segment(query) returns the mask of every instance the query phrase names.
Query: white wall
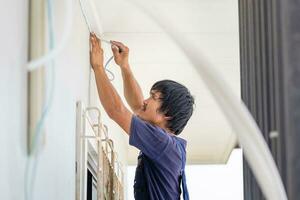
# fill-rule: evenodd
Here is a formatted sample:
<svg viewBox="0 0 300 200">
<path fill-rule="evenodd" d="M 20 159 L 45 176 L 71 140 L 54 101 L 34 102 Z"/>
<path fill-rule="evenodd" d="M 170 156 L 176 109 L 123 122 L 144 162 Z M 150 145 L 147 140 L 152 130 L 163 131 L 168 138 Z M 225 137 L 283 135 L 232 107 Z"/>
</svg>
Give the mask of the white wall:
<svg viewBox="0 0 300 200">
<path fill-rule="evenodd" d="M 48 117 L 46 123 L 46 131 L 45 144 L 40 154 L 36 176 L 34 199 L 59 200 L 75 199 L 75 141 L 76 101 L 81 100 L 87 105 L 88 104 L 89 70 L 89 53 L 88 37 L 89 35 L 80 11 L 78 1 L 73 1 L 74 5 L 72 37 L 69 39 L 68 44 L 61 55 L 55 61 L 55 91 L 53 103 Z M 23 0 L 13 0 L 4 2 L 5 6 L 0 7 L 2 29 L 0 34 L 1 42 L 0 76 L 1 76 L 0 92 L 1 96 L 0 101 L 1 110 L 0 119 L 0 156 L 1 160 L 0 169 L 0 199 L 19 200 L 24 199 L 24 176 L 26 157 L 27 113 L 26 109 L 27 103 L 27 76 L 25 65 L 27 59 L 28 15 L 28 2 Z M 104 115 L 103 120 L 110 128 L 110 135 L 115 141 L 116 149 L 122 162 L 126 164 L 126 153 L 125 149 L 128 138 L 121 132 L 119 128 Z M 56 41 L 60 41 L 64 25 L 62 20 L 65 13 L 64 5 L 60 0 L 55 0 L 54 5 L 54 20 Z M 95 90 L 92 95 L 96 99 L 92 99 L 93 104 L 99 104 Z"/>
<path fill-rule="evenodd" d="M 23 176 L 25 163 L 26 141 L 25 134 L 26 136 L 26 72 L 24 67 L 27 57 L 27 10 L 28 6 L 27 1 L 21 0 L 3 1 L 0 8 L 0 23 L 1 25 L 0 40 L 1 45 L 0 50 L 0 98 L 0 153 L 0 199 L 13 199 L 17 200 L 22 199 L 23 189 Z"/>
</svg>

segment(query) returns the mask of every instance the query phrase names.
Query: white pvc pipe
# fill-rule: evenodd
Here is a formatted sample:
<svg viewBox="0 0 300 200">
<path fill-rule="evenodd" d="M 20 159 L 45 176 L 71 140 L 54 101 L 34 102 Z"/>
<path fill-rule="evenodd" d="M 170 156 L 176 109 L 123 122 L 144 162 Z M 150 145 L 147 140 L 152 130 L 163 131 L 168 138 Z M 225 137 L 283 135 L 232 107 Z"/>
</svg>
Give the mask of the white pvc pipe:
<svg viewBox="0 0 300 200">
<path fill-rule="evenodd" d="M 98 14 L 98 12 L 94 3 L 94 0 L 90 0 L 90 7 L 92 8 L 92 12 L 95 20 L 96 20 L 96 24 L 98 28 L 99 32 L 99 33 L 101 36 L 104 32 L 103 28 L 101 24 L 100 18 Z"/>
<path fill-rule="evenodd" d="M 45 64 L 56 57 L 56 56 L 60 54 L 60 53 L 66 45 L 69 38 L 71 34 L 72 22 L 72 15 L 73 7 L 72 0 L 65 0 L 66 12 L 65 11 L 66 14 L 64 22 L 64 29 L 61 41 L 57 43 L 59 45 L 57 45 L 51 50 L 48 53 L 41 57 L 34 60 L 30 61 L 27 65 L 28 70 L 31 71 L 43 66 Z"/>
<path fill-rule="evenodd" d="M 287 200 L 287 196 L 280 176 L 272 156 L 266 143 L 255 121 L 242 101 L 232 93 L 232 90 L 219 72 L 215 68 L 201 53 L 197 46 L 195 45 L 182 35 L 179 32 L 157 9 L 148 4 L 149 2 L 138 0 L 131 0 L 134 5 L 146 12 L 169 36 L 182 50 L 192 63 L 212 94 L 237 135 L 238 141 L 244 151 L 244 154 L 260 186 L 265 197 L 269 200 Z"/>
<path fill-rule="evenodd" d="M 86 15 L 85 7 L 84 6 L 82 2 L 82 0 L 79 0 L 79 4 L 81 9 L 81 11 L 83 15 L 85 22 L 90 33 L 92 32 L 89 20 L 87 16 Z"/>
<path fill-rule="evenodd" d="M 80 0 L 79 1 L 79 3 L 85 22 L 90 33 L 95 33 L 100 40 L 105 43 L 111 45 L 111 42 L 102 38 L 103 32 L 104 34 L 103 27 L 101 25 L 99 15 L 98 15 L 96 7 L 93 0 L 91 0 L 89 1 L 89 5 L 92 11 L 93 16 L 96 21 L 96 27 L 98 27 L 98 35 L 92 27 L 87 15 L 86 7 L 87 5 L 82 2 L 84 1 Z"/>
</svg>

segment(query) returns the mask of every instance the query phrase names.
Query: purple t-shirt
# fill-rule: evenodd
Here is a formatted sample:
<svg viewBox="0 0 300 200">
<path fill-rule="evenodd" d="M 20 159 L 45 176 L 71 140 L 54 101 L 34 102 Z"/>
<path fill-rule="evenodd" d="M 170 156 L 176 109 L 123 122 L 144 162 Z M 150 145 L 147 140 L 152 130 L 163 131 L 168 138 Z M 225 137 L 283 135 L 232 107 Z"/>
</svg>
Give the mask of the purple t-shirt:
<svg viewBox="0 0 300 200">
<path fill-rule="evenodd" d="M 147 122 L 134 115 L 133 115 L 131 123 L 129 144 L 141 150 L 139 158 L 142 158 L 143 168 L 142 172 L 139 171 L 141 159 L 139 159 L 134 183 L 135 197 L 136 199 L 140 199 L 136 193 L 140 192 L 140 187 L 146 187 L 149 199 L 154 200 L 179 200 L 181 191 L 180 186 L 180 171 L 182 168 L 182 161 L 180 152 L 177 146 L 177 141 L 186 148 L 186 140 L 170 135 L 162 129 Z M 142 175 L 136 175 L 142 173 Z"/>
</svg>

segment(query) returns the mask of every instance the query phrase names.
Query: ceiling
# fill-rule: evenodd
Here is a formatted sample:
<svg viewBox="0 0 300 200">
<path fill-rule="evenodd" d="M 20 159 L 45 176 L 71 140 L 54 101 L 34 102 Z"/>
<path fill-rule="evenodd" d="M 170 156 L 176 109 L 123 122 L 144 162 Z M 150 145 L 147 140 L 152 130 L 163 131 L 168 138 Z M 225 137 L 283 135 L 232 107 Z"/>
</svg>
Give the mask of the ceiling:
<svg viewBox="0 0 300 200">
<path fill-rule="evenodd" d="M 95 6 L 101 22 L 101 28 L 98 27 L 98 32 L 104 39 L 111 40 L 117 40 L 126 44 L 130 49 L 130 63 L 135 76 L 142 88 L 145 97 L 148 96 L 149 90 L 153 83 L 162 79 L 172 79 L 186 85 L 194 96 L 196 101 L 196 109 L 190 121 L 181 136 L 188 140 L 188 163 L 193 164 L 215 164 L 226 163 L 232 150 L 236 145 L 236 137 L 220 110 L 195 69 L 183 53 L 155 22 L 142 11 L 125 0 L 98 0 Z M 240 96 L 239 48 L 238 21 L 238 2 L 234 0 L 156 0 L 151 2 L 151 5 L 164 14 L 171 23 L 175 24 L 180 33 L 196 44 L 210 61 L 222 74 L 236 95 Z M 130 164 L 136 163 L 137 149 L 128 146 L 128 160 Z M 117 66 L 111 66 L 111 70 L 116 74 L 116 80 L 120 80 L 121 77 Z M 114 81 L 114 84 L 119 92 L 122 92 L 122 81 Z M 103 45 L 106 59 L 111 54 L 109 47 Z M 96 21 L 91 21 L 91 24 L 96 24 Z"/>
</svg>

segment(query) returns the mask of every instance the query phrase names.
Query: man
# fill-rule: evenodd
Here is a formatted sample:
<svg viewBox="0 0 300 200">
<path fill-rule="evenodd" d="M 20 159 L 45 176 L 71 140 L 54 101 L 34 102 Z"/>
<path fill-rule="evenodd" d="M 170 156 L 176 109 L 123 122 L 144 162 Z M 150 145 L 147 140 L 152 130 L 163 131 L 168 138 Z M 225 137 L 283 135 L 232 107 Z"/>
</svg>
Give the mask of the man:
<svg viewBox="0 0 300 200">
<path fill-rule="evenodd" d="M 112 49 L 116 64 L 120 66 L 122 73 L 125 97 L 133 113 L 125 107 L 118 94 L 106 75 L 103 65 L 103 52 L 100 41 L 94 34 L 91 34 L 90 39 L 91 44 L 90 61 L 95 74 L 97 87 L 101 103 L 109 116 L 113 120 L 129 135 L 129 144 L 134 146 L 141 151 L 138 160 L 138 164 L 136 171 L 134 186 L 134 195 L 136 200 L 145 200 L 149 199 L 154 200 L 179 200 L 181 191 L 180 186 L 181 181 L 185 199 L 189 199 L 185 181 L 184 169 L 186 157 L 186 141 L 178 137 L 187 123 L 193 112 L 194 99 L 186 87 L 174 81 L 168 80 L 159 81 L 153 85 L 150 91 L 150 97 L 144 101 L 142 92 L 131 71 L 128 61 L 129 49 L 120 42 L 112 41 Z"/>
</svg>

